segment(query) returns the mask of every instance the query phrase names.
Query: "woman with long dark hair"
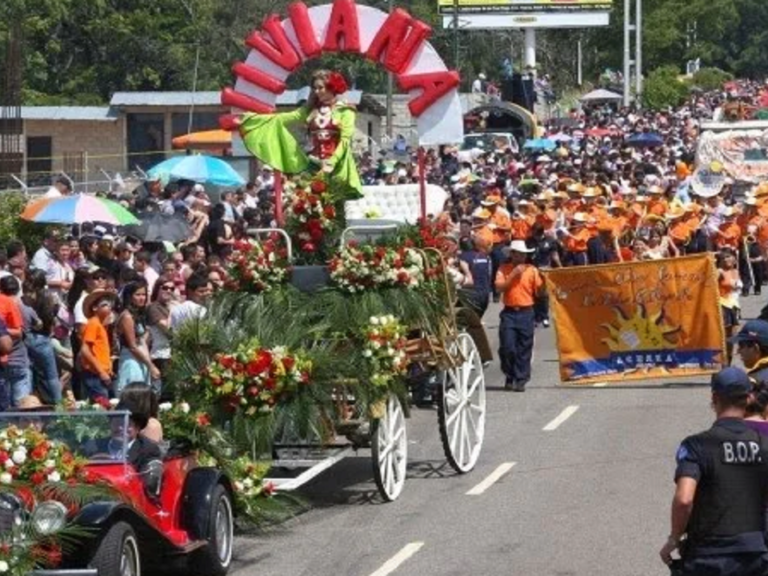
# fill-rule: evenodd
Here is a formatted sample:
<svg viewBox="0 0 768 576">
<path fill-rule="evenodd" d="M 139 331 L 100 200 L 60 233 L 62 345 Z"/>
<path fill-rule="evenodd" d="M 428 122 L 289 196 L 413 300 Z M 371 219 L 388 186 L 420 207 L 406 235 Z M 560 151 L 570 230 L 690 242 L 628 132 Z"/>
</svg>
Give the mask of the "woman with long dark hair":
<svg viewBox="0 0 768 576">
<path fill-rule="evenodd" d="M 172 307 L 176 304 L 176 287 L 173 276 L 164 275 L 159 277 L 155 284 L 152 292 L 151 303 L 148 309 L 147 322 L 150 338 L 150 357 L 160 373 L 160 379 L 152 379 L 152 387 L 156 394 L 162 394 L 163 388 L 162 380 L 166 369 L 171 357 L 170 328 L 170 316 Z"/>
<path fill-rule="evenodd" d="M 158 379 L 160 374 L 157 368 L 151 360 L 147 338 L 146 318 L 148 294 L 147 284 L 144 279 L 139 279 L 126 285 L 122 293 L 122 311 L 116 322 L 116 333 L 120 346 L 120 352 L 117 377 L 114 391 L 115 395 L 119 395 L 123 388 L 133 382 L 142 382 L 149 384 L 152 379 Z"/>
<path fill-rule="evenodd" d="M 52 403 L 58 403 L 62 397 L 62 391 L 54 348 L 52 342 L 52 335 L 60 305 L 57 296 L 47 288 L 46 277 L 46 272 L 42 270 L 32 270 L 28 275 L 24 284 L 22 301 L 36 312 L 40 322 L 25 333 L 25 342 L 31 363 L 33 385 L 42 395 L 45 400 Z"/>
</svg>

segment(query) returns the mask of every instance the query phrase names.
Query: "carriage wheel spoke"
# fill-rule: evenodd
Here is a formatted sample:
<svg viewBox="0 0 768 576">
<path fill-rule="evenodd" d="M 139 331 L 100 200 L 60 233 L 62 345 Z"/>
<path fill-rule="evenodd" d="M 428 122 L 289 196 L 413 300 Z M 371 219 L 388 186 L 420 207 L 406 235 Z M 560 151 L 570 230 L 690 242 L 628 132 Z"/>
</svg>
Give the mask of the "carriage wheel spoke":
<svg viewBox="0 0 768 576">
<path fill-rule="evenodd" d="M 463 464 L 464 463 L 465 445 L 465 427 L 466 411 L 461 410 L 461 417 L 457 426 L 460 430 L 459 435 L 459 462 Z"/>
<path fill-rule="evenodd" d="M 474 380 L 467 393 L 467 398 L 471 398 L 475 393 L 477 390 L 479 385 L 482 381 L 483 377 L 482 374 L 477 376 Z"/>
</svg>

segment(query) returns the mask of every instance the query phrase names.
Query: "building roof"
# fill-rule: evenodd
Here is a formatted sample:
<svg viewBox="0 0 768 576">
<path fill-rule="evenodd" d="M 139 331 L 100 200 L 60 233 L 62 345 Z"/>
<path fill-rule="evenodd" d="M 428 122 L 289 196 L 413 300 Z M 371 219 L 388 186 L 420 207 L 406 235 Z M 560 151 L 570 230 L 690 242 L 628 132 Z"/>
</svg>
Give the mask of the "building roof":
<svg viewBox="0 0 768 576">
<path fill-rule="evenodd" d="M 221 106 L 220 92 L 205 91 L 196 93 L 188 92 L 115 92 L 109 104 L 114 107 L 170 107 L 175 106 L 182 107 L 194 105 L 199 106 Z M 374 98 L 358 90 L 350 90 L 341 98 L 353 105 L 368 109 L 372 112 L 383 116 L 387 110 Z M 307 86 L 298 90 L 288 90 L 277 96 L 276 106 L 296 106 L 307 100 L 310 90 Z"/>
<path fill-rule="evenodd" d="M 116 121 L 118 118 L 117 112 L 111 107 L 83 106 L 21 106 L 21 116 L 22 120 L 35 120 L 56 121 L 60 120 L 73 121 Z"/>
<path fill-rule="evenodd" d="M 618 101 L 623 99 L 623 96 L 614 92 L 608 90 L 602 89 L 596 89 L 580 97 L 580 101 L 584 102 L 597 101 Z"/>
</svg>

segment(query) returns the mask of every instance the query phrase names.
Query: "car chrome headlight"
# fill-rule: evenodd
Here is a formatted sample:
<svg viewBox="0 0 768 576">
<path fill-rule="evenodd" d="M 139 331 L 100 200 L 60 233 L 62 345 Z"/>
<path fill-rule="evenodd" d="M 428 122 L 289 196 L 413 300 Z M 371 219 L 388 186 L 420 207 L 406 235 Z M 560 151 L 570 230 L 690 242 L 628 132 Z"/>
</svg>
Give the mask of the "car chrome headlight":
<svg viewBox="0 0 768 576">
<path fill-rule="evenodd" d="M 67 509 L 61 502 L 51 500 L 40 503 L 35 509 L 32 515 L 32 522 L 35 529 L 39 534 L 45 535 L 52 534 L 62 529 L 66 523 Z"/>
</svg>

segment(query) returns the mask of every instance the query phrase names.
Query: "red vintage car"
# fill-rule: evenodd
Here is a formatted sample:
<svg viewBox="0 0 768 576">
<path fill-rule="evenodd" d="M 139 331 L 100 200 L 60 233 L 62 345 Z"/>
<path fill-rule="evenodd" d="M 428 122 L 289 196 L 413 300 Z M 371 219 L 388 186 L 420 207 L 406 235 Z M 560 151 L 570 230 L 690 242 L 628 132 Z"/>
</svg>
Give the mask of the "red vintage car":
<svg viewBox="0 0 768 576">
<path fill-rule="evenodd" d="M 153 567 L 166 569 L 170 565 L 186 562 L 185 573 L 203 576 L 224 576 L 231 565 L 233 540 L 233 492 L 230 480 L 218 469 L 198 465 L 195 455 L 182 445 L 173 442 L 164 447 L 161 458 L 150 461 L 139 471 L 129 461 L 130 442 L 125 436 L 128 412 L 98 412 L 0 414 L 0 430 L 8 423 L 29 422 L 43 430 L 49 437 L 65 442 L 74 453 L 88 457 L 87 473 L 109 485 L 116 493 L 114 498 L 102 499 L 86 504 L 71 516 L 64 506 L 60 506 L 60 518 L 56 518 L 55 507 L 48 506 L 44 525 L 53 532 L 62 527 L 75 525 L 88 529 L 89 536 L 78 541 L 74 547 L 66 549 L 58 569 L 43 571 L 46 576 L 77 574 L 81 576 L 141 576 L 142 572 L 151 572 Z M 10 511 L 6 498 L 5 507 L 0 502 L 0 527 L 3 514 L 27 514 L 34 523 L 36 511 L 26 512 L 21 505 Z"/>
</svg>

